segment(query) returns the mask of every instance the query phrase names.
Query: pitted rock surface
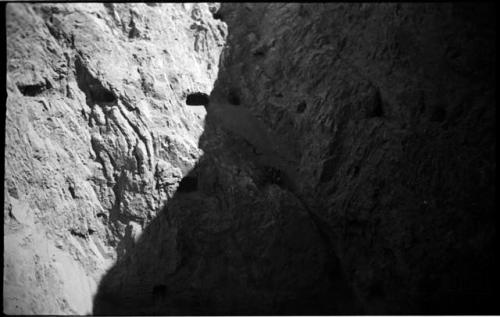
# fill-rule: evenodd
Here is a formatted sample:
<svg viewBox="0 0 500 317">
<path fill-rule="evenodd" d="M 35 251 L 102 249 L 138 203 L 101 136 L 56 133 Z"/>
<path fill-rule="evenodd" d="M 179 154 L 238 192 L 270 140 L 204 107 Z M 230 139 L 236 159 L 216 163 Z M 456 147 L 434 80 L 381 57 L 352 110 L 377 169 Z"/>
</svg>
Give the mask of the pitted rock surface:
<svg viewBox="0 0 500 317">
<path fill-rule="evenodd" d="M 317 221 L 323 224 L 349 284 L 367 314 L 471 313 L 491 311 L 494 301 L 494 281 L 496 261 L 494 246 L 496 230 L 492 221 L 495 208 L 495 35 L 495 19 L 490 5 L 448 4 L 296 4 L 267 4 L 223 5 L 220 13 L 229 28 L 228 44 L 211 99 L 219 99 L 260 117 L 272 133 L 286 140 L 298 154 L 297 175 L 289 174 L 297 188 L 291 190 L 309 206 Z"/>
<path fill-rule="evenodd" d="M 490 5 L 455 4 L 226 3 L 220 4 L 13 4 L 7 5 L 7 100 L 4 221 L 5 236 L 4 313 L 128 315 L 200 315 L 471 314 L 494 313 L 496 268 L 495 245 L 495 101 L 495 19 Z"/>
<path fill-rule="evenodd" d="M 198 140 L 203 130 L 204 115 L 186 107 L 185 96 L 194 92 L 210 93 L 218 70 L 219 57 L 227 33 L 225 23 L 215 20 L 208 4 L 160 4 L 153 6 L 142 4 L 30 4 L 14 3 L 6 5 L 7 39 L 7 91 L 4 209 L 13 211 L 5 214 L 4 312 L 19 314 L 84 314 L 93 312 L 92 301 L 103 273 L 132 246 L 140 231 L 150 223 L 175 191 L 180 181 L 193 167 L 202 153 L 198 146 Z M 197 23 L 206 29 L 193 28 Z"/>
</svg>

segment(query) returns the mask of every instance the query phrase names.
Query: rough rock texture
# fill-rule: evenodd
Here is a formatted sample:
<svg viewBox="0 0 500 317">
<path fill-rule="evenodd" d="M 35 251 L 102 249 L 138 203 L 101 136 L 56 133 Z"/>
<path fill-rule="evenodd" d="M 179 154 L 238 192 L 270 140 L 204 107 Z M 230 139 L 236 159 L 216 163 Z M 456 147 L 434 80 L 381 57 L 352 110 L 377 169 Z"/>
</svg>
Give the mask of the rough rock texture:
<svg viewBox="0 0 500 317">
<path fill-rule="evenodd" d="M 298 171 L 292 182 L 295 191 L 327 226 L 334 251 L 339 259 L 346 278 L 365 312 L 373 314 L 450 313 L 470 313 L 491 312 L 496 274 L 494 243 L 496 230 L 493 218 L 495 195 L 495 68 L 495 19 L 492 5 L 452 4 L 250 4 L 243 6 L 223 5 L 220 14 L 228 25 L 229 35 L 225 57 L 211 100 L 234 101 L 263 119 L 271 130 L 287 139 L 296 150 Z"/>
<path fill-rule="evenodd" d="M 223 4 L 218 15 L 228 24 L 229 36 L 216 84 L 211 95 L 205 129 L 199 144 L 205 153 L 195 171 L 189 175 L 189 183 L 198 182 L 198 186 L 188 186 L 186 192 L 178 191 L 163 212 L 142 236 L 137 249 L 111 270 L 101 283 L 94 313 L 224 314 L 475 313 L 491 312 L 494 290 L 494 228 L 495 115 L 495 22 L 489 7 L 445 4 L 253 4 L 237 5 Z M 117 309 L 118 303 L 130 303 L 124 310 Z"/>
<path fill-rule="evenodd" d="M 16 299 L 26 311 L 88 311 L 89 303 L 71 299 L 75 287 L 66 279 L 80 270 L 82 293 L 91 295 L 97 282 L 99 286 L 91 307 L 94 314 L 219 314 L 354 314 L 492 313 L 495 269 L 493 212 L 495 205 L 495 20 L 490 5 L 445 4 L 223 4 L 220 10 L 200 4 L 201 10 L 180 5 L 9 5 L 8 10 L 8 80 L 6 176 L 6 242 L 12 240 L 3 282 L 13 295 L 6 301 L 13 312 Z M 69 56 L 63 78 L 56 81 L 50 71 L 66 50 Z M 99 263 L 99 250 L 107 250 L 112 267 L 100 279 L 106 258 Z M 207 104 L 206 120 L 196 116 L 203 107 L 184 104 Z M 209 41 L 204 42 L 203 22 L 194 22 L 201 11 Z M 226 33 L 228 37 L 218 68 L 218 58 Z M 50 256 L 70 264 L 48 264 Z M 41 286 L 26 290 L 30 278 Z M 21 38 L 48 31 L 29 41 Z M 38 279 L 38 267 L 47 268 Z M 67 288 L 48 288 L 54 284 Z"/>
<path fill-rule="evenodd" d="M 107 268 L 130 249 L 138 235 L 157 214 L 202 153 L 198 146 L 198 139 L 203 130 L 204 112 L 194 111 L 185 105 L 186 95 L 195 92 L 210 93 L 217 73 L 220 53 L 227 33 L 226 25 L 212 16 L 214 5 L 198 4 L 8 4 L 6 8 L 7 36 L 7 98 L 6 122 L 4 228 L 4 312 L 11 314 L 84 314 L 92 312 L 94 295 L 101 277 Z"/>
</svg>

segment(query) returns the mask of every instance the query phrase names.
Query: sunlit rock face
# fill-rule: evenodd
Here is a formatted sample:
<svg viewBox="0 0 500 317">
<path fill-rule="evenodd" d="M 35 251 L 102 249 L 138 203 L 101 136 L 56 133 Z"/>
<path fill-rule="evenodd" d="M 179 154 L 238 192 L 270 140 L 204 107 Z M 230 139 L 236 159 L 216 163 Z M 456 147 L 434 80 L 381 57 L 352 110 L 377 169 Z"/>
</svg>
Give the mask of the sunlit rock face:
<svg viewBox="0 0 500 317">
<path fill-rule="evenodd" d="M 191 93 L 210 93 L 218 71 L 219 58 L 227 32 L 225 23 L 212 17 L 218 6 L 203 4 L 17 4 L 6 5 L 7 41 L 7 81 L 4 222 L 4 312 L 10 314 L 85 314 L 93 312 L 93 295 L 105 270 L 130 249 L 142 231 L 155 217 L 175 191 L 180 181 L 193 167 L 202 153 L 197 143 L 203 130 L 204 113 L 187 108 L 184 98 Z"/>
<path fill-rule="evenodd" d="M 4 222 L 5 236 L 4 311 L 8 313 L 93 313 L 99 315 L 176 315 L 465 314 L 492 313 L 495 261 L 493 209 L 495 186 L 495 19 L 488 5 L 446 4 L 254 4 L 185 4 L 8 4 L 7 9 L 7 100 Z"/>
</svg>

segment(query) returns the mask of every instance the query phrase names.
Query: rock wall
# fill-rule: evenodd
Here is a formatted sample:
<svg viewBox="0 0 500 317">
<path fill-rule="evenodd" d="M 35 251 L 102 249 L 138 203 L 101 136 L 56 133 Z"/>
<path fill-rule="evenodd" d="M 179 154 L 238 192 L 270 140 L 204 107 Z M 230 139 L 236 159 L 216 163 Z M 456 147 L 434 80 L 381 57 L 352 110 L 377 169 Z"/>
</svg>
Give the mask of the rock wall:
<svg viewBox="0 0 500 317">
<path fill-rule="evenodd" d="M 495 21 L 491 6 L 462 4 L 258 4 L 212 6 L 123 4 L 117 5 L 11 4 L 7 7 L 8 71 L 5 226 L 6 257 L 4 285 L 10 295 L 3 300 L 10 312 L 92 312 L 96 314 L 253 315 L 268 314 L 473 314 L 493 312 L 496 229 L 492 220 L 495 203 Z M 186 106 L 186 100 L 206 104 L 204 94 L 210 94 L 206 117 L 202 106 Z M 85 300 L 77 300 L 76 284 Z M 75 274 L 82 282 L 67 281 Z M 39 286 L 25 289 L 34 280 Z"/>
<path fill-rule="evenodd" d="M 225 23 L 212 17 L 218 5 L 196 4 L 13 4 L 6 5 L 7 39 L 7 82 L 4 221 L 4 312 L 10 314 L 86 314 L 92 312 L 94 295 L 102 275 L 114 262 L 129 250 L 140 233 L 154 218 L 175 191 L 182 177 L 188 173 L 202 153 L 198 146 L 198 140 L 203 130 L 205 112 L 188 109 L 185 104 L 186 95 L 196 92 L 210 93 L 218 71 L 219 58 L 227 31 Z"/>
<path fill-rule="evenodd" d="M 372 314 L 477 313 L 491 312 L 493 306 L 494 242 L 496 230 L 492 221 L 494 206 L 495 136 L 494 21 L 489 6 L 438 4 L 224 4 L 218 14 L 228 25 L 229 35 L 215 87 L 211 95 L 204 132 L 199 143 L 205 154 L 188 178 L 199 185 L 177 192 L 161 214 L 142 236 L 134 253 L 113 268 L 101 283 L 94 313 L 179 314 Z M 122 302 L 131 303 L 123 311 L 114 307 Z"/>
<path fill-rule="evenodd" d="M 220 14 L 230 30 L 225 57 L 211 98 L 245 109 L 263 120 L 272 132 L 283 137 L 297 153 L 292 156 L 298 171 L 285 171 L 292 179 L 292 191 L 301 197 L 323 224 L 349 284 L 366 312 L 372 314 L 472 313 L 491 312 L 496 274 L 494 244 L 497 228 L 492 220 L 495 207 L 495 65 L 495 21 L 491 4 L 301 4 L 247 4 L 243 6 L 223 5 Z"/>
</svg>

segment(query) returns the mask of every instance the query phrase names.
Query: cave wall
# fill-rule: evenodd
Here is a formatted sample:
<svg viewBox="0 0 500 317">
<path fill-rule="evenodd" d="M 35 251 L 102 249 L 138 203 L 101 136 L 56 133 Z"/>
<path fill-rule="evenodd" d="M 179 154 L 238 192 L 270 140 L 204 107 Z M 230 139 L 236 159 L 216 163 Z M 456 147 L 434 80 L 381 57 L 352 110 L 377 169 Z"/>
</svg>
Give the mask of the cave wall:
<svg viewBox="0 0 500 317">
<path fill-rule="evenodd" d="M 494 59 L 494 20 L 488 6 L 434 4 L 259 4 L 223 4 L 217 15 L 229 26 L 228 42 L 222 54 L 220 70 L 212 92 L 200 145 L 205 153 L 190 176 L 197 178 L 198 187 L 187 193 L 177 192 L 156 220 L 141 237 L 133 253 L 113 267 L 101 283 L 95 306 L 95 313 L 222 314 L 420 314 L 491 312 L 493 306 L 494 242 L 496 231 L 493 221 L 495 156 Z M 125 301 L 131 304 L 123 312 L 113 307 Z"/>
<path fill-rule="evenodd" d="M 494 245 L 496 230 L 493 218 L 495 195 L 495 68 L 495 18 L 490 4 L 296 4 L 267 4 L 223 5 L 220 14 L 230 29 L 227 46 L 212 98 L 231 104 L 236 95 L 240 105 L 262 119 L 273 132 L 287 140 L 296 151 L 292 156 L 298 169 L 293 177 L 296 191 L 327 225 L 332 243 L 350 284 L 368 313 L 474 313 L 492 311 L 495 265 Z"/>
<path fill-rule="evenodd" d="M 322 4 L 281 3 L 223 4 L 220 9 L 214 4 L 7 4 L 7 84 L 4 225 L 4 313 L 31 313 L 220 315 L 299 314 L 474 314 L 492 312 L 495 269 L 493 212 L 495 205 L 495 18 L 489 4 Z M 186 105 L 187 96 L 203 96 L 205 107 Z"/>
<path fill-rule="evenodd" d="M 102 276 L 111 265 L 131 248 L 137 235 L 150 223 L 175 191 L 182 177 L 188 173 L 202 153 L 198 146 L 198 139 L 202 132 L 205 113 L 186 108 L 185 97 L 193 92 L 209 94 L 218 71 L 218 62 L 227 31 L 224 23 L 212 17 L 219 5 L 195 4 L 10 3 L 6 5 L 7 93 L 5 130 L 4 269 L 4 314 L 87 314 L 93 311 L 93 299 Z"/>
</svg>

